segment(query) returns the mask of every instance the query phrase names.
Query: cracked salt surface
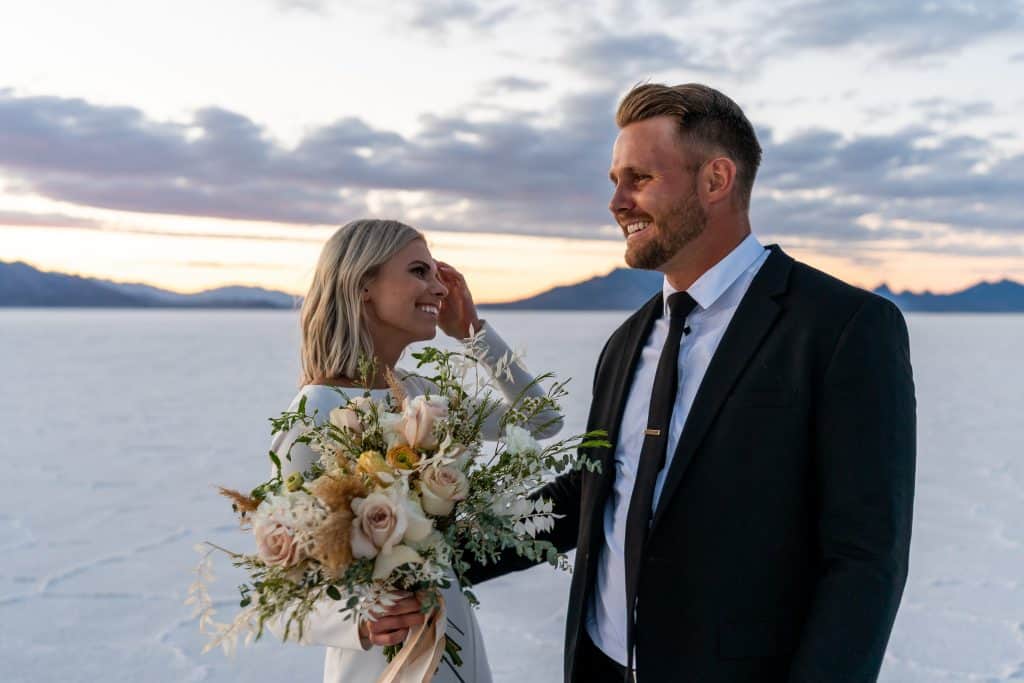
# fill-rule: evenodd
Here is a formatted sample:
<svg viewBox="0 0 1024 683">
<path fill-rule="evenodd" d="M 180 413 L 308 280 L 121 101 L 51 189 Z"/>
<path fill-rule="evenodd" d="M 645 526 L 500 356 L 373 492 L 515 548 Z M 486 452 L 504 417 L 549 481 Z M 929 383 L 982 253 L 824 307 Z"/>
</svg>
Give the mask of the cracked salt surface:
<svg viewBox="0 0 1024 683">
<path fill-rule="evenodd" d="M 0 395 L 4 440 L 0 461 L 8 481 L 0 509 L 0 653 L 5 683 L 52 681 L 320 681 L 322 652 L 266 640 L 228 660 L 218 652 L 200 655 L 203 642 L 183 600 L 197 559 L 191 547 L 202 539 L 241 549 L 248 540 L 235 530 L 229 508 L 214 492 L 215 483 L 244 487 L 265 476 L 268 418 L 286 406 L 296 387 L 297 327 L 293 313 L 253 312 L 52 311 L 0 310 L 0 345 L 5 389 Z M 1024 403 L 1024 369 L 1017 346 L 1024 337 L 1023 316 L 913 316 L 909 316 L 919 405 L 918 491 L 910 578 L 880 679 L 889 683 L 1024 680 L 1024 430 L 1018 415 Z M 480 617 L 496 681 L 559 681 L 568 576 L 543 567 L 478 586 Z M 490 313 L 487 318 L 515 345 L 528 348 L 528 366 L 573 377 L 572 395 L 587 394 L 594 360 L 605 337 L 624 317 L 620 314 Z M 223 616 L 234 608 L 239 574 L 221 560 L 212 593 Z M 566 430 L 582 430 L 587 405 L 568 404 Z"/>
</svg>

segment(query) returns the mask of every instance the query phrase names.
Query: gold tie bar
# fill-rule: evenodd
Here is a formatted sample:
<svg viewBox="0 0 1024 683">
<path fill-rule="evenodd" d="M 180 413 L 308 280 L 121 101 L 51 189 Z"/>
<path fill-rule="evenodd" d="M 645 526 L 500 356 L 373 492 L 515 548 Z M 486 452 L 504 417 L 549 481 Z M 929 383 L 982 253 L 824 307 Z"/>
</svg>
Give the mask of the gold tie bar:
<svg viewBox="0 0 1024 683">
<path fill-rule="evenodd" d="M 661 430 L 654 428 L 647 428 L 644 433 L 648 436 L 653 436 L 657 437 L 661 435 Z"/>
</svg>

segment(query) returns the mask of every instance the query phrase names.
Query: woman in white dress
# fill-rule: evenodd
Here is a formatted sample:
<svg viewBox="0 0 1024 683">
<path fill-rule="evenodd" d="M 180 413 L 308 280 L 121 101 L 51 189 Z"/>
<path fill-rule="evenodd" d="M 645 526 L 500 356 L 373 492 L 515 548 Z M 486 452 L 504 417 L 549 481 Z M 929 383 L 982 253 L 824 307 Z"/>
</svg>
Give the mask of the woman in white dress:
<svg viewBox="0 0 1024 683">
<path fill-rule="evenodd" d="M 483 364 L 489 368 L 509 349 L 491 326 L 478 319 L 473 299 L 463 277 L 451 266 L 433 261 L 422 233 L 394 220 L 358 220 L 341 227 L 325 244 L 301 312 L 302 344 L 302 387 L 288 409 L 294 411 L 305 396 L 307 413 L 315 412 L 317 421 L 326 420 L 331 410 L 346 402 L 338 390 L 355 397 L 365 391 L 357 385 L 359 357 L 373 357 L 381 371 L 372 381 L 374 398 L 383 398 L 388 391 L 382 368 L 393 368 L 410 396 L 431 393 L 432 383 L 395 367 L 408 344 L 434 338 L 437 327 L 458 340 L 482 328 L 488 352 Z M 411 627 L 423 621 L 416 598 L 409 595 L 372 622 L 355 623 L 340 616 L 336 602 L 328 601 L 309 620 L 302 644 L 326 646 L 324 683 L 372 683 L 387 666 L 381 647 L 402 642 Z M 474 612 L 454 581 L 452 587 L 444 591 L 448 617 L 447 631 L 461 646 L 462 667 L 453 667 L 446 654 L 434 680 L 438 683 L 491 683 L 491 675 L 484 646 Z M 290 460 L 282 457 L 283 475 L 306 470 L 319 458 L 307 445 L 294 444 L 298 430 L 277 435 L 271 446 L 277 453 L 290 453 Z M 508 401 L 526 390 L 526 396 L 544 393 L 522 366 L 513 364 L 510 379 L 496 376 L 496 382 Z M 535 437 L 550 437 L 562 427 L 558 414 L 540 414 L 536 419 Z M 501 410 L 493 412 L 484 429 L 485 438 L 497 438 Z"/>
</svg>

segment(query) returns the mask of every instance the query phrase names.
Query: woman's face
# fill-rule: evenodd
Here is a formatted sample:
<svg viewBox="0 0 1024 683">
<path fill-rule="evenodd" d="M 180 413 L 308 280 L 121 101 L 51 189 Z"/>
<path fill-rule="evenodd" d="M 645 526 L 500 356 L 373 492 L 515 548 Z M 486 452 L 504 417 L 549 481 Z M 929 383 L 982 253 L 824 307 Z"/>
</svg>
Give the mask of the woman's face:
<svg viewBox="0 0 1024 683">
<path fill-rule="evenodd" d="M 366 285 L 362 294 L 369 328 L 376 347 L 386 341 L 387 346 L 406 345 L 413 342 L 431 339 L 435 336 L 440 303 L 448 291 L 438 278 L 437 267 L 424 241 L 416 239 L 399 251 L 379 268 L 377 275 Z"/>
</svg>

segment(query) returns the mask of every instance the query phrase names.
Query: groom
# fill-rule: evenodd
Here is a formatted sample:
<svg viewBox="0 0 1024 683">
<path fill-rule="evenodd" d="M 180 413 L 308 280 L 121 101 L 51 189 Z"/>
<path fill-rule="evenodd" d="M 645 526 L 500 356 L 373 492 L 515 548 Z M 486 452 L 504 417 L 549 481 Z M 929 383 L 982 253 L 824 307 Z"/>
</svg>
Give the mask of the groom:
<svg viewBox="0 0 1024 683">
<path fill-rule="evenodd" d="M 907 576 L 915 463 L 915 402 L 906 327 L 899 311 L 887 301 L 797 262 L 776 246 L 764 248 L 751 232 L 747 207 L 762 152 L 751 124 L 733 100 L 704 85 L 635 87 L 620 104 L 610 174 L 614 189 L 609 207 L 622 230 L 628 266 L 663 272 L 664 287 L 610 336 L 597 363 L 588 429 L 607 429 L 612 447 L 584 453 L 602 464 L 601 473 L 577 472 L 560 477 L 542 490 L 562 516 L 549 538 L 562 550 L 576 549 L 566 633 L 565 680 L 572 683 L 789 681 L 807 683 L 875 681 Z M 476 582 L 526 565 L 512 557 L 470 573 Z"/>
</svg>

